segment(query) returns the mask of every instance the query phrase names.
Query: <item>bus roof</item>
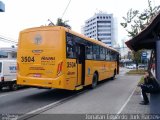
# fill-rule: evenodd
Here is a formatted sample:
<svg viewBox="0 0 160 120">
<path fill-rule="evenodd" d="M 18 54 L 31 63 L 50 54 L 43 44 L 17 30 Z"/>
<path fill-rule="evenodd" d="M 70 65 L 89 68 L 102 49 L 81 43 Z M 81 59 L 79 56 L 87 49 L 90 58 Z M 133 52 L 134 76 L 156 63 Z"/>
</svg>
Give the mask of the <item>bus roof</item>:
<svg viewBox="0 0 160 120">
<path fill-rule="evenodd" d="M 112 48 L 108 46 L 104 43 L 100 41 L 90 38 L 87 37 L 74 31 L 62 26 L 40 26 L 42 27 L 37 27 L 25 29 L 19 33 L 21 33 L 35 31 L 38 29 L 43 28 L 43 30 L 48 30 L 49 29 L 54 30 L 52 29 L 57 30 L 55 29 L 59 30 L 61 29 L 65 30 L 65 31 L 75 35 L 86 40 L 94 43 L 102 46 L 118 53 L 120 53 L 118 51 L 113 48 Z"/>
</svg>

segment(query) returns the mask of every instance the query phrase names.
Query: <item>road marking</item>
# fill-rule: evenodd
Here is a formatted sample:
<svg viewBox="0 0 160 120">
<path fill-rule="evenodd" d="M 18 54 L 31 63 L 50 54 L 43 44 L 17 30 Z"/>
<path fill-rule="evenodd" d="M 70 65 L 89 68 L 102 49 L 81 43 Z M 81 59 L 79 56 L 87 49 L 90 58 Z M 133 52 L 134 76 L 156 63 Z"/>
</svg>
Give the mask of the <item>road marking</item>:
<svg viewBox="0 0 160 120">
<path fill-rule="evenodd" d="M 17 93 L 15 94 L 20 93 L 22 93 L 28 90 L 32 90 L 34 88 L 31 88 L 27 89 L 19 91 L 11 91 L 7 94 L 0 95 L 0 97 L 4 97 L 9 95 L 13 95 L 13 93 Z"/>
<path fill-rule="evenodd" d="M 123 110 L 126 106 L 128 102 L 129 102 L 135 91 L 137 87 L 135 87 L 131 94 L 126 101 L 118 112 L 117 114 L 119 115 Z"/>
<path fill-rule="evenodd" d="M 34 114 L 40 111 L 45 110 L 50 108 L 50 107 L 63 102 L 64 101 L 65 101 L 71 98 L 72 97 L 74 96 L 69 96 L 69 97 L 61 99 L 61 100 L 55 102 L 42 107 L 34 110 L 25 114 L 28 114 L 26 115 L 30 114 Z"/>
<path fill-rule="evenodd" d="M 3 94 L 5 95 L 0 95 L 0 97 L 4 97 L 10 94 Z"/>
<path fill-rule="evenodd" d="M 20 118 L 17 119 L 21 120 L 22 118 L 22 120 L 27 119 L 28 119 L 37 115 L 51 109 L 54 107 L 55 107 L 60 104 L 61 104 L 70 99 L 80 94 L 85 92 L 86 90 L 79 92 L 73 95 L 66 98 L 64 98 L 60 100 L 47 105 L 34 110 L 29 112 L 24 115 L 18 117 Z"/>
<path fill-rule="evenodd" d="M 70 99 L 71 98 L 84 92 L 84 91 L 77 93 L 73 95 L 66 98 L 64 98 L 60 100 L 47 105 L 32 111 L 25 114 L 34 114 L 38 112 L 39 111 L 45 110 L 46 108 L 50 108 L 50 107 L 63 102 Z"/>
</svg>

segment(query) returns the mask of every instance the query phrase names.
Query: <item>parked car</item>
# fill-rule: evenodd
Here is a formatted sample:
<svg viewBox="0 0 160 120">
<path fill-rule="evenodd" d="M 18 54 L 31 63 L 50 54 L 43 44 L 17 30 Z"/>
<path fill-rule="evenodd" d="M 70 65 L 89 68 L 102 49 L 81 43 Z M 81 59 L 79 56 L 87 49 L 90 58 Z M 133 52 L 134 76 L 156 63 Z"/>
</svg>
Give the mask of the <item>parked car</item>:
<svg viewBox="0 0 160 120">
<path fill-rule="evenodd" d="M 139 69 L 143 69 L 147 68 L 147 65 L 143 64 L 139 65 L 138 66 Z"/>
<path fill-rule="evenodd" d="M 17 69 L 16 64 L 16 60 L 9 60 L 3 59 L 5 60 L 0 60 L 0 89 L 2 89 L 4 87 L 8 87 L 12 90 L 16 90 L 18 86 L 17 87 L 16 80 L 16 71 Z"/>
<path fill-rule="evenodd" d="M 126 68 L 131 69 L 135 69 L 136 67 L 136 65 L 135 64 L 131 64 L 131 65 L 126 66 Z"/>
</svg>

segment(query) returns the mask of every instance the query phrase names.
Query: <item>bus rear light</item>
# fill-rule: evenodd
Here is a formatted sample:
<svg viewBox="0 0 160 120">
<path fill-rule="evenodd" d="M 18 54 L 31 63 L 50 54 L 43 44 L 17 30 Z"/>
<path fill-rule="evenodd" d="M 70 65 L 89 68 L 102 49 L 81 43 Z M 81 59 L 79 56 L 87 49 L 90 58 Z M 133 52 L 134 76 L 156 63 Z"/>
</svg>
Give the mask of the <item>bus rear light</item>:
<svg viewBox="0 0 160 120">
<path fill-rule="evenodd" d="M 62 68 L 63 62 L 60 62 L 58 65 L 57 71 L 57 75 L 58 75 L 62 72 Z"/>
</svg>

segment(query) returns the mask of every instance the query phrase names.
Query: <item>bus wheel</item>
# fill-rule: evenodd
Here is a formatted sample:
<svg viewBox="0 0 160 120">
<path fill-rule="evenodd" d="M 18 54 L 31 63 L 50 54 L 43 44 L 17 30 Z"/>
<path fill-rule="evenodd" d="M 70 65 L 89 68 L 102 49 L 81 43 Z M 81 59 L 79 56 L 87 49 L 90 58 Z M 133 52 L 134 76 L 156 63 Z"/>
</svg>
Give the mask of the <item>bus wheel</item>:
<svg viewBox="0 0 160 120">
<path fill-rule="evenodd" d="M 98 78 L 97 74 L 95 73 L 94 73 L 92 81 L 91 89 L 92 87 L 92 89 L 96 87 L 97 86 Z"/>
<path fill-rule="evenodd" d="M 112 77 L 111 76 L 111 80 L 114 80 L 115 79 L 116 71 L 115 69 L 114 72 L 114 73 Z"/>
<path fill-rule="evenodd" d="M 18 89 L 18 87 L 16 83 L 13 83 L 10 87 L 10 89 L 14 91 Z"/>
<path fill-rule="evenodd" d="M 0 85 L 0 91 L 2 91 L 3 86 L 2 88 Z"/>
</svg>

